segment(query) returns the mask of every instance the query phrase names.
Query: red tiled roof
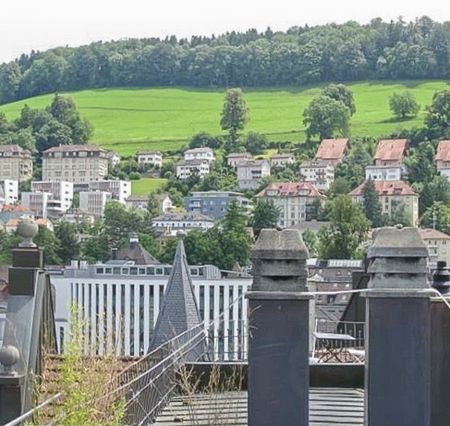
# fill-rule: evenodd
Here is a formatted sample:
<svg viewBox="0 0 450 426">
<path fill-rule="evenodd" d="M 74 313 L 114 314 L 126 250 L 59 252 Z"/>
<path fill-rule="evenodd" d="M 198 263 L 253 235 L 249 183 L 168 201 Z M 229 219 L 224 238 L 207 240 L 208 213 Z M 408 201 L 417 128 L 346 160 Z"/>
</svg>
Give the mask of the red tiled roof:
<svg viewBox="0 0 450 426">
<path fill-rule="evenodd" d="M 409 196 L 418 194 L 407 184 L 403 181 L 374 181 L 376 191 L 380 196 L 393 195 Z M 349 195 L 352 196 L 362 196 L 366 182 L 364 182 L 353 190 Z"/>
<path fill-rule="evenodd" d="M 23 205 L 21 204 L 5 204 L 7 205 L 3 205 L 2 210 L 3 213 L 12 212 L 22 212 L 31 213 L 31 210 Z"/>
<path fill-rule="evenodd" d="M 422 238 L 422 239 L 445 240 L 450 240 L 450 236 L 444 233 L 437 230 L 426 228 L 428 229 L 419 229 L 419 232 Z"/>
<path fill-rule="evenodd" d="M 394 161 L 396 160 L 400 162 L 402 161 L 405 155 L 408 148 L 408 139 L 394 139 L 392 140 L 380 140 L 377 149 L 375 156 L 375 160 L 386 161 Z"/>
<path fill-rule="evenodd" d="M 343 158 L 348 147 L 348 139 L 342 138 L 344 139 L 324 139 L 321 143 L 316 154 L 316 159 L 325 160 L 339 160 Z"/>
<path fill-rule="evenodd" d="M 441 141 L 440 141 L 437 149 L 436 160 L 439 161 L 450 161 L 450 140 L 443 140 Z"/>
<path fill-rule="evenodd" d="M 316 197 L 326 197 L 310 182 L 274 182 L 258 194 L 257 197 L 267 196 L 267 192 L 274 191 L 278 191 L 276 196 L 293 197 L 301 196 Z M 307 195 L 302 193 L 307 190 Z"/>
</svg>

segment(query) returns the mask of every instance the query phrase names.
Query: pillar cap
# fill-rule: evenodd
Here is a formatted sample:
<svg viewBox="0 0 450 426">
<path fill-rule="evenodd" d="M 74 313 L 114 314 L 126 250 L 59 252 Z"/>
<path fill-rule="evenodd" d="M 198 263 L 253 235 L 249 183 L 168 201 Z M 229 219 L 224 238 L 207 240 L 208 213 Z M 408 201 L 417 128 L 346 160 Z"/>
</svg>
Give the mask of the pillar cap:
<svg viewBox="0 0 450 426">
<path fill-rule="evenodd" d="M 411 227 L 400 228 L 396 227 L 384 227 L 374 231 L 374 243 L 369 249 L 367 258 L 371 259 L 376 258 L 386 258 L 393 257 L 398 258 L 405 257 L 412 258 L 410 257 L 427 258 L 428 256 L 428 250 L 417 228 Z"/>
<path fill-rule="evenodd" d="M 252 259 L 283 260 L 299 260 L 308 259 L 309 255 L 308 250 L 303 241 L 300 231 L 293 229 L 285 229 L 280 231 L 275 229 L 263 229 L 260 234 L 254 247 L 252 255 Z"/>
</svg>

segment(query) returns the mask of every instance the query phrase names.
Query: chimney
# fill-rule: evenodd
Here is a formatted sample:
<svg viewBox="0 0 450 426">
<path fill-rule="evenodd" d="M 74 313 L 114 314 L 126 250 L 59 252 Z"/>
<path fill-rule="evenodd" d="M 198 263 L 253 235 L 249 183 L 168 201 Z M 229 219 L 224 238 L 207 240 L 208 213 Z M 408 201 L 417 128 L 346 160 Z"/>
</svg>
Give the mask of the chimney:
<svg viewBox="0 0 450 426">
<path fill-rule="evenodd" d="M 249 331 L 248 414 L 248 426 L 271 426 L 276 425 L 295 426 L 308 424 L 309 386 L 309 304 L 311 297 L 305 293 L 307 289 L 306 282 L 307 275 L 306 268 L 307 250 L 302 240 L 300 232 L 292 229 L 280 231 L 273 229 L 263 229 L 257 241 L 253 253 L 254 279 L 252 289 L 247 295 L 249 302 Z"/>
<path fill-rule="evenodd" d="M 117 255 L 118 249 L 115 247 L 114 246 L 111 250 L 111 259 L 113 260 L 117 260 Z"/>
<path fill-rule="evenodd" d="M 430 426 L 430 364 L 431 360 L 430 347 L 430 289 L 427 279 L 427 263 L 428 251 L 416 228 L 382 228 L 376 231 L 374 242 L 368 253 L 370 281 L 368 287 L 370 291 L 366 295 L 366 317 L 367 321 L 366 348 L 366 371 L 365 426 L 395 426 L 399 425 L 418 426 Z"/>
</svg>

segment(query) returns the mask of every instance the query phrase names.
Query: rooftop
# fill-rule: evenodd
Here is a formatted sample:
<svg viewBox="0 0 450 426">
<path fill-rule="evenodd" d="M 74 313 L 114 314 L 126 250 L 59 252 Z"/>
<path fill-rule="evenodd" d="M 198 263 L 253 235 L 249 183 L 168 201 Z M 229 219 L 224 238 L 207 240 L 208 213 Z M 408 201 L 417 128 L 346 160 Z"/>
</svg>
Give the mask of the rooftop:
<svg viewBox="0 0 450 426">
<path fill-rule="evenodd" d="M 391 140 L 380 140 L 377 149 L 375 156 L 375 160 L 384 161 L 397 161 L 401 162 L 405 155 L 408 148 L 408 139 L 393 139 Z"/>
<path fill-rule="evenodd" d="M 349 146 L 349 140 L 345 138 L 340 139 L 324 139 L 321 143 L 316 154 L 316 159 L 327 160 L 339 160 L 344 157 L 345 153 Z"/>
<path fill-rule="evenodd" d="M 106 153 L 107 152 L 103 149 L 95 145 L 81 144 L 77 145 L 60 145 L 56 147 L 53 147 L 44 151 L 44 154 L 55 152 L 102 152 Z"/>
<path fill-rule="evenodd" d="M 372 182 L 374 182 L 375 188 L 377 192 L 380 196 L 417 196 L 417 194 L 406 182 L 402 181 L 380 181 L 376 180 Z M 366 182 L 363 182 L 348 195 L 352 196 L 362 196 Z"/>
<path fill-rule="evenodd" d="M 440 231 L 434 229 L 430 229 L 428 228 L 426 229 L 419 229 L 419 233 L 420 233 L 422 239 L 426 240 L 430 239 L 437 240 L 450 240 L 450 236 Z"/>
<path fill-rule="evenodd" d="M 16 144 L 6 144 L 4 145 L 0 145 L 0 152 L 4 153 L 8 152 L 15 153 L 31 153 L 28 151 L 23 149 L 23 148 Z"/>
<path fill-rule="evenodd" d="M 231 153 L 227 155 L 227 159 L 240 158 L 250 158 L 253 156 L 248 152 L 244 152 L 240 153 Z"/>
<path fill-rule="evenodd" d="M 161 155 L 161 152 L 159 151 L 154 151 L 147 150 L 143 151 L 139 151 L 138 154 L 139 155 Z"/>
<path fill-rule="evenodd" d="M 441 141 L 440 141 L 437 149 L 436 160 L 437 161 L 450 161 L 450 140 L 443 140 Z"/>
<path fill-rule="evenodd" d="M 199 147 L 201 148 L 196 148 L 190 149 L 185 151 L 185 154 L 190 153 L 188 154 L 200 153 L 213 152 L 213 150 L 211 148 L 207 147 Z"/>
<path fill-rule="evenodd" d="M 260 167 L 265 164 L 269 165 L 269 162 L 266 160 L 265 159 L 255 160 L 252 159 L 247 161 L 238 163 L 237 166 L 238 170 L 239 168 L 254 167 Z"/>
<path fill-rule="evenodd" d="M 214 222 L 214 220 L 210 217 L 202 214 L 198 212 L 168 212 L 152 219 L 153 223 L 155 221 L 201 221 Z"/>
<path fill-rule="evenodd" d="M 276 182 L 272 183 L 257 195 L 257 197 L 268 196 L 273 196 L 296 197 L 300 196 L 317 197 L 326 197 L 310 182 Z M 276 195 L 268 194 L 275 191 L 277 191 Z"/>
<path fill-rule="evenodd" d="M 333 167 L 325 161 L 320 159 L 315 159 L 317 160 L 308 160 L 304 161 L 300 164 L 300 168 L 313 167 Z"/>
<path fill-rule="evenodd" d="M 199 159 L 193 159 L 191 160 L 182 160 L 177 163 L 177 166 L 198 166 L 206 164 L 210 164 L 205 160 Z"/>
</svg>

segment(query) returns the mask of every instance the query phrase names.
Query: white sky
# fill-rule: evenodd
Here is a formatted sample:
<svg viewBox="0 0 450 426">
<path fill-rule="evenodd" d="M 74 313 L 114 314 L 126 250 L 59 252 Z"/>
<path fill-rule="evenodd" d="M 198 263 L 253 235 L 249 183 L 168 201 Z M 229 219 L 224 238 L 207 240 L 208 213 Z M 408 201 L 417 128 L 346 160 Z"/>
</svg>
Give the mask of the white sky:
<svg viewBox="0 0 450 426">
<path fill-rule="evenodd" d="M 0 29 L 0 61 L 10 60 L 23 52 L 28 52 L 32 49 L 43 50 L 50 47 L 65 45 L 75 46 L 98 40 L 107 40 L 134 37 L 164 36 L 171 33 L 181 36 L 218 34 L 230 30 L 245 30 L 251 27 L 263 30 L 267 27 L 284 30 L 293 25 L 314 24 L 333 22 L 341 23 L 350 20 L 356 20 L 365 23 L 378 16 L 388 20 L 402 16 L 408 20 L 425 14 L 438 21 L 450 20 L 450 1 L 445 0 L 182 0 L 1 0 Z"/>
</svg>

